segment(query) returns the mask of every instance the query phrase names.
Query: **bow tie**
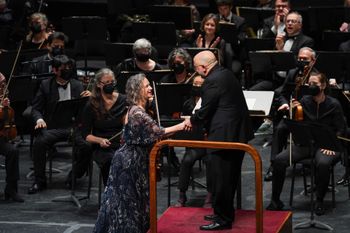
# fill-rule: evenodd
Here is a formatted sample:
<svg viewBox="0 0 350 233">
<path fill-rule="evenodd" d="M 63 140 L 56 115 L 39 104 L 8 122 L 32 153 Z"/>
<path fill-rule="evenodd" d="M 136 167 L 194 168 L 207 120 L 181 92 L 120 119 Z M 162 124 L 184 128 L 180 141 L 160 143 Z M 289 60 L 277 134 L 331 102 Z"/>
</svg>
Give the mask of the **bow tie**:
<svg viewBox="0 0 350 233">
<path fill-rule="evenodd" d="M 293 35 L 295 36 L 287 36 L 286 34 L 285 41 L 286 41 L 290 39 L 293 40 L 295 40 L 297 36 Z"/>
<path fill-rule="evenodd" d="M 221 21 L 222 20 L 226 22 L 230 22 L 230 19 L 223 17 L 222 17 Z"/>
<path fill-rule="evenodd" d="M 68 83 L 70 82 L 67 82 L 67 83 L 63 85 L 62 84 L 58 84 L 57 82 L 58 88 L 60 88 L 67 89 Z"/>
</svg>

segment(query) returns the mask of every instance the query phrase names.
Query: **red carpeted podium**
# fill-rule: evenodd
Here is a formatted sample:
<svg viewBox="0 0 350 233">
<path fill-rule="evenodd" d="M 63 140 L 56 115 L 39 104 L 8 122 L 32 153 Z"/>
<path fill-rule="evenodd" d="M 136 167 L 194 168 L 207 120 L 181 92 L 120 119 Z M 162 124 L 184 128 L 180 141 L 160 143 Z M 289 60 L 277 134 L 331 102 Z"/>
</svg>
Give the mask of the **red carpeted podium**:
<svg viewBox="0 0 350 233">
<path fill-rule="evenodd" d="M 202 218 L 206 215 L 212 214 L 212 209 L 205 208 L 177 207 L 169 207 L 158 220 L 157 233 L 203 233 L 204 231 L 199 230 L 199 226 L 209 223 Z M 291 212 L 285 211 L 264 211 L 263 226 L 263 233 L 287 233 L 292 232 L 292 216 Z M 235 232 L 244 233 L 256 233 L 255 216 L 255 211 L 251 210 L 236 210 L 235 221 L 232 229 L 228 230 L 212 231 L 210 232 L 227 233 L 231 233 Z"/>
</svg>

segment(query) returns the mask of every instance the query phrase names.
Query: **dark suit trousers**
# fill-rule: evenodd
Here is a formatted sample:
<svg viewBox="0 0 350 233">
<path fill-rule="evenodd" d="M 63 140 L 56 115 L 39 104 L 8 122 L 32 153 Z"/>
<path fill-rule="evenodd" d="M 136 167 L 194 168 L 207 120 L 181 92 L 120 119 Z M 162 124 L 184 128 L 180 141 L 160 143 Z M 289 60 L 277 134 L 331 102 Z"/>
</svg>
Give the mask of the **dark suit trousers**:
<svg viewBox="0 0 350 233">
<path fill-rule="evenodd" d="M 97 163 L 101 170 L 101 173 L 103 178 L 103 182 L 105 186 L 107 185 L 107 181 L 108 179 L 111 162 L 116 149 L 110 148 L 102 148 L 100 147 L 93 151 L 93 160 Z"/>
<path fill-rule="evenodd" d="M 221 221 L 230 222 L 234 222 L 234 198 L 238 182 L 241 172 L 241 167 L 244 156 L 245 151 L 231 150 L 221 150 L 219 151 L 214 151 L 210 153 L 211 159 L 211 174 L 213 177 L 213 188 L 214 198 L 213 202 L 214 214 L 218 215 Z"/>
<path fill-rule="evenodd" d="M 188 188 L 192 171 L 193 166 L 196 161 L 202 158 L 206 155 L 206 151 L 205 149 L 193 148 L 186 148 L 186 151 L 182 160 L 180 168 L 179 180 L 178 189 L 182 192 L 186 192 Z M 207 186 L 210 182 L 208 179 L 208 168 L 207 170 Z"/>
<path fill-rule="evenodd" d="M 46 176 L 45 172 L 46 168 L 46 154 L 47 150 L 53 147 L 55 143 L 60 142 L 68 141 L 70 134 L 70 129 L 42 129 L 38 134 L 35 139 L 33 146 L 33 155 L 34 169 L 35 181 L 41 184 L 46 182 Z M 91 149 L 89 145 L 82 137 L 79 132 L 76 132 L 75 141 L 76 148 L 78 153 L 75 156 L 75 177 L 79 178 L 84 175 L 89 165 L 89 162 L 91 158 Z"/>
<path fill-rule="evenodd" d="M 19 151 L 12 144 L 8 143 L 6 139 L 4 137 L 0 137 L 0 154 L 4 156 L 5 156 L 6 176 L 6 180 L 7 184 L 16 184 L 19 179 Z"/>
<path fill-rule="evenodd" d="M 325 155 L 319 150 L 317 150 L 314 161 L 315 167 L 315 180 L 316 194 L 317 200 L 322 201 L 327 191 L 330 177 L 330 167 L 338 161 L 339 161 L 340 156 L 337 151 L 335 156 L 329 156 Z M 272 194 L 272 200 L 278 201 L 282 191 L 286 173 L 286 169 L 289 165 L 289 147 L 285 150 L 284 150 L 279 154 L 276 157 L 273 164 Z M 310 157 L 310 151 L 309 147 L 293 146 L 292 149 L 292 161 L 293 163 Z"/>
</svg>

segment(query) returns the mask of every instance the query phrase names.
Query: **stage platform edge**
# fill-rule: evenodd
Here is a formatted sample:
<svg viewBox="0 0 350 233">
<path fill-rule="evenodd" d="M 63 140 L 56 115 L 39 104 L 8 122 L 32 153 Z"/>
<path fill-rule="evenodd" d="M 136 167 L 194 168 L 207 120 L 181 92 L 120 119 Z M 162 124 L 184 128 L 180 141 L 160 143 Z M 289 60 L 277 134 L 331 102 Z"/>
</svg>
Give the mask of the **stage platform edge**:
<svg viewBox="0 0 350 233">
<path fill-rule="evenodd" d="M 199 226 L 209 223 L 202 218 L 206 215 L 213 214 L 212 209 L 208 208 L 179 207 L 169 207 L 158 220 L 157 229 L 157 233 L 203 233 L 204 231 L 199 230 Z M 292 233 L 292 212 L 288 211 L 268 211 L 264 210 L 263 215 L 263 233 Z M 236 210 L 235 221 L 232 229 L 228 230 L 212 231 L 210 232 L 227 233 L 239 232 L 242 233 L 256 233 L 255 214 L 255 210 Z"/>
</svg>

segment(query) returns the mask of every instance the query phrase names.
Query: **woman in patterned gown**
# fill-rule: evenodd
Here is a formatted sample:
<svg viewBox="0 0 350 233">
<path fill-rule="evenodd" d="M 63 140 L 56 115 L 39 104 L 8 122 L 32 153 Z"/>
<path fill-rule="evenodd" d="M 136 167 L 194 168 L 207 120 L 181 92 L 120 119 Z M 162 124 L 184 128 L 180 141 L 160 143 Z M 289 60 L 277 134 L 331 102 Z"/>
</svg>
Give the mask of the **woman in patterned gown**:
<svg viewBox="0 0 350 233">
<path fill-rule="evenodd" d="M 144 233 L 148 231 L 149 227 L 149 175 L 148 170 L 149 154 L 151 147 L 156 141 L 162 137 L 184 129 L 184 122 L 168 128 L 160 128 L 156 123 L 145 111 L 149 100 L 152 96 L 152 89 L 149 82 L 144 74 L 138 74 L 129 78 L 126 87 L 127 102 L 129 103 L 129 108 L 126 117 L 123 135 L 124 144 L 117 150 L 112 161 L 107 186 L 104 192 L 102 204 L 99 212 L 97 221 L 93 232 L 100 233 Z"/>
</svg>

